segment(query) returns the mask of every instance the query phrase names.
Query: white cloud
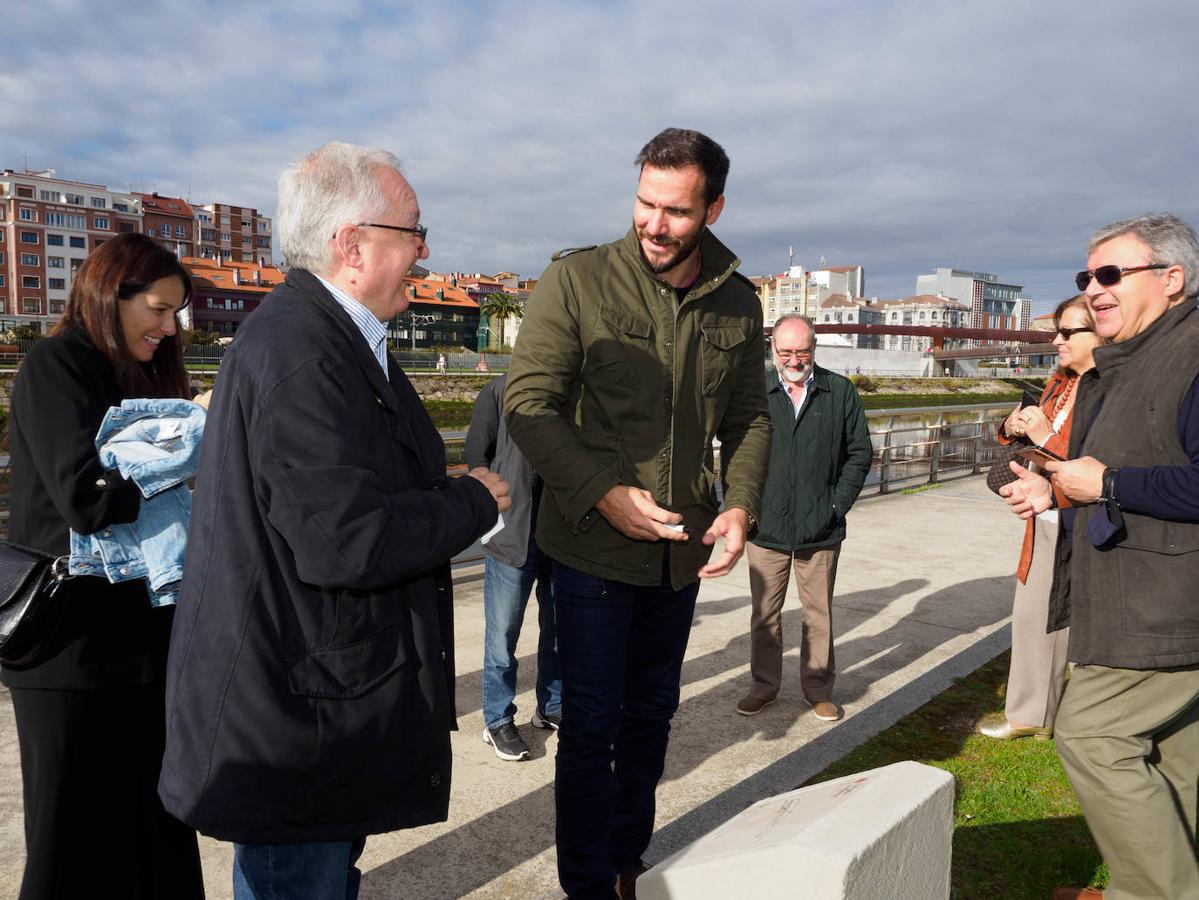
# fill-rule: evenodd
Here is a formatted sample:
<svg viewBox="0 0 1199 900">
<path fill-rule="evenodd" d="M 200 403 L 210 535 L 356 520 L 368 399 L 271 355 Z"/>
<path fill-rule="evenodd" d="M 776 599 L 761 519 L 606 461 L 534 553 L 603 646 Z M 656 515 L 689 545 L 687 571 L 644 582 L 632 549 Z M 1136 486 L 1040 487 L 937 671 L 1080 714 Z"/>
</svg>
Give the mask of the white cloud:
<svg viewBox="0 0 1199 900">
<path fill-rule="evenodd" d="M 235 4 L 215 2 L 99 4 L 60 1 L 6 10 L 5 75 L 0 76 L 0 166 L 54 167 L 68 177 L 273 209 L 275 177 L 285 162 L 331 138 L 386 146 L 406 159 L 430 229 L 433 267 L 538 274 L 556 248 L 616 239 L 627 228 L 636 174 L 631 161 L 643 142 L 667 124 L 701 128 L 725 145 L 733 161 L 726 211 L 716 231 L 742 257 L 745 273 L 779 271 L 792 244 L 803 262 L 863 263 L 870 292 L 889 297 L 912 292 L 918 273 L 954 263 L 1025 284 L 1042 309 L 1068 292 L 1087 232 L 1110 219 L 1167 207 L 1196 222 L 1199 206 L 1187 176 L 1199 149 L 1199 116 L 1192 98 L 1198 68 L 1188 36 L 1199 32 L 1199 7 L 1167 2 L 947 2 L 694 2 L 689 4 L 512 2 Z"/>
</svg>

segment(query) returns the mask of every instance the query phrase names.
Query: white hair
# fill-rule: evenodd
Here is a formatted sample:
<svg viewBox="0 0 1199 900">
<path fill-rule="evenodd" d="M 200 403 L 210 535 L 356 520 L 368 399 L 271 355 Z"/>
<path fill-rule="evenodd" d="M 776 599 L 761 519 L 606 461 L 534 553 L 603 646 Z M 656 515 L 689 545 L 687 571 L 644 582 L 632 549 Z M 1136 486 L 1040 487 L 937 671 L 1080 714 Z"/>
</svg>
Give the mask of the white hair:
<svg viewBox="0 0 1199 900">
<path fill-rule="evenodd" d="M 283 255 L 288 265 L 320 275 L 328 274 L 333 262 L 331 239 L 338 228 L 347 223 L 357 223 L 382 216 L 387 210 L 387 201 L 378 182 L 377 169 L 383 166 L 402 172 L 401 160 L 388 151 L 333 141 L 326 144 L 287 166 L 279 176 L 275 224 Z"/>
</svg>

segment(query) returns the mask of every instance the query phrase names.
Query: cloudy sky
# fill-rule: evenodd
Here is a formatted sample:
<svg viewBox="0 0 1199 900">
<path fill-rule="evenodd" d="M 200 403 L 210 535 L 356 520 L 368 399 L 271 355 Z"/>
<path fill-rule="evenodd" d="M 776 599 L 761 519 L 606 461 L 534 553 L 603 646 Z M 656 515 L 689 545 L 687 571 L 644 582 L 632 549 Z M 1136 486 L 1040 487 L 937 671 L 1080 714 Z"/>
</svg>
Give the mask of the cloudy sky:
<svg viewBox="0 0 1199 900">
<path fill-rule="evenodd" d="M 688 3 L 441 0 L 414 2 L 83 2 L 47 0 L 6 6 L 0 70 L 0 168 L 54 168 L 63 177 L 257 207 L 273 214 L 275 177 L 284 163 L 331 138 L 382 146 L 400 154 L 419 196 L 435 269 L 540 274 L 554 249 L 613 240 L 628 228 L 637 175 L 631 160 L 644 142 L 664 126 L 697 127 L 723 144 L 732 160 L 725 212 L 713 230 L 741 257 L 746 275 L 783 271 L 792 245 L 800 264 L 865 265 L 867 293 L 886 298 L 914 293 L 916 275 L 944 265 L 986 271 L 1024 286 L 1038 313 L 1069 293 L 1087 233 L 1103 223 L 1149 210 L 1170 209 L 1199 224 L 1199 195 L 1193 170 L 1199 162 L 1199 3 L 1054 0 L 862 0 L 692 0 Z"/>
</svg>

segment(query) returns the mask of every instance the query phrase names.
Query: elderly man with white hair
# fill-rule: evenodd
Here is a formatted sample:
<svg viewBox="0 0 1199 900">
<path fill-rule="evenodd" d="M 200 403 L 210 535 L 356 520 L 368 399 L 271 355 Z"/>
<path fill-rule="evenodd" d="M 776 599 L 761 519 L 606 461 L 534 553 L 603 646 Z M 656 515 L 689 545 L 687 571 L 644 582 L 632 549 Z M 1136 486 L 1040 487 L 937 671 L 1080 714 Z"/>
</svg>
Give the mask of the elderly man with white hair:
<svg viewBox="0 0 1199 900">
<path fill-rule="evenodd" d="M 182 589 L 169 656 L 167 683 L 167 745 L 159 788 L 166 809 L 204 834 L 234 842 L 235 898 L 353 898 L 358 890 L 357 859 L 368 835 L 440 821 L 447 818 L 454 681 L 450 559 L 491 527 L 508 503 L 506 483 L 483 467 L 455 480 L 446 477 L 443 444 L 410 383 L 386 350 L 384 324 L 407 307 L 404 278 L 413 262 L 429 255 L 416 196 L 391 153 L 332 142 L 299 160 L 281 175 L 276 223 L 290 268 L 286 280 L 242 326 L 223 364 L 208 414 Z"/>
</svg>

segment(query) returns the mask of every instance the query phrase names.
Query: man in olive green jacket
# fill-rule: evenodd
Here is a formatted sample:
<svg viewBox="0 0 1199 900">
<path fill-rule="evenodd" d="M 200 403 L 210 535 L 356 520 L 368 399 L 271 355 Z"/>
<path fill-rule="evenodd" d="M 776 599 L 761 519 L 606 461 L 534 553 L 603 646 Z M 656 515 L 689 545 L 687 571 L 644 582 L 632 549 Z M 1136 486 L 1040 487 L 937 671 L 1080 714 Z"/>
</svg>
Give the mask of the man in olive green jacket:
<svg viewBox="0 0 1199 900">
<path fill-rule="evenodd" d="M 557 847 L 560 880 L 569 897 L 611 897 L 615 878 L 628 897 L 654 826 L 654 793 L 663 768 L 670 721 L 678 705 L 680 674 L 700 578 L 725 575 L 739 559 L 758 512 L 770 441 L 770 425 L 765 402 L 764 343 L 760 305 L 751 284 L 735 271 L 739 261 L 708 230 L 723 209 L 728 158 L 718 144 L 698 132 L 667 129 L 648 143 L 636 160 L 641 168 L 631 232 L 618 242 L 557 255 L 530 298 L 504 397 L 509 434 L 545 481 L 536 541 L 554 562 L 553 583 L 564 694 L 556 771 Z M 712 439 L 720 439 L 725 510 L 718 513 Z M 725 539 L 721 555 L 709 561 L 716 538 Z"/>
<path fill-rule="evenodd" d="M 818 718 L 831 721 L 841 718 L 841 709 L 831 700 L 835 673 L 831 607 L 840 546 L 845 536 L 845 516 L 859 494 L 871 464 L 872 446 L 861 401 L 850 380 L 815 365 L 816 336 L 810 319 L 792 314 L 780 317 L 773 326 L 772 347 L 777 377 L 771 380 L 769 403 L 774 430 L 760 530 L 748 550 L 752 601 L 751 618 L 751 688 L 735 707 L 743 715 L 755 715 L 772 702 L 780 690 L 783 651 L 781 613 L 791 571 L 793 567 L 802 604 L 800 676 L 802 693 Z"/>
</svg>

